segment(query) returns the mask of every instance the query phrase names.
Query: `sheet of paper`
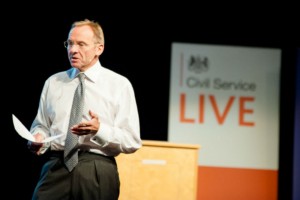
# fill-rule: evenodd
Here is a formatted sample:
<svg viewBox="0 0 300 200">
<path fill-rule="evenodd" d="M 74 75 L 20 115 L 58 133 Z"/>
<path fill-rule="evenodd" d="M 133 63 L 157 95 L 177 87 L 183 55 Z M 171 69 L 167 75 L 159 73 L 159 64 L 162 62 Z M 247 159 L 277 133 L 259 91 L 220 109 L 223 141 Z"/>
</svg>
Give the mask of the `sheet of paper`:
<svg viewBox="0 0 300 200">
<path fill-rule="evenodd" d="M 14 127 L 18 134 L 22 137 L 30 141 L 35 142 L 35 138 L 33 136 L 28 130 L 20 121 L 16 116 L 12 114 L 13 121 Z M 64 134 L 59 134 L 61 135 L 57 135 L 55 136 L 49 137 L 43 140 L 41 143 L 49 142 L 53 140 L 62 136 Z"/>
</svg>

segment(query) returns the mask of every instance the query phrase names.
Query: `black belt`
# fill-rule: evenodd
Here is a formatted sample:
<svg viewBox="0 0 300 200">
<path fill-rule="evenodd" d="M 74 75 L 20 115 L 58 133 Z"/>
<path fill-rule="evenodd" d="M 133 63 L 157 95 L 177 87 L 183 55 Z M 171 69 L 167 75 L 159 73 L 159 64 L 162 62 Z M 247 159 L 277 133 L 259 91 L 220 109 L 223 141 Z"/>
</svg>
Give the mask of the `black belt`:
<svg viewBox="0 0 300 200">
<path fill-rule="evenodd" d="M 62 150 L 56 151 L 53 150 L 46 152 L 45 156 L 46 155 L 50 157 L 52 157 L 63 158 L 64 156 L 64 151 Z M 112 156 L 107 156 L 100 154 L 88 151 L 84 151 L 80 150 L 78 151 L 78 155 L 81 155 L 87 153 L 87 154 L 91 154 L 103 157 L 110 160 L 115 161 L 115 158 Z"/>
<path fill-rule="evenodd" d="M 64 151 L 48 151 L 44 154 L 49 157 L 54 157 L 63 158 L 64 154 Z"/>
<path fill-rule="evenodd" d="M 55 150 L 57 151 L 53 150 L 52 151 L 48 151 L 46 154 L 51 157 L 63 157 L 64 155 L 64 151 L 62 150 Z M 93 152 L 84 151 L 80 151 L 82 150 L 78 151 L 78 155 L 79 155 L 83 153 L 91 153 Z"/>
</svg>

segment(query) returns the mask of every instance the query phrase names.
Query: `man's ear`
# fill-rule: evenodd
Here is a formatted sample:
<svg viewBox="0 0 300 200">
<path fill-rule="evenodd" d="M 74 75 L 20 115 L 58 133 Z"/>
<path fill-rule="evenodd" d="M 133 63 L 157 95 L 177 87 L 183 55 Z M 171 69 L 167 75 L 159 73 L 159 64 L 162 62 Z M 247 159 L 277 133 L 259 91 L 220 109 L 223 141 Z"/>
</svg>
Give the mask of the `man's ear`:
<svg viewBox="0 0 300 200">
<path fill-rule="evenodd" d="M 96 51 L 96 55 L 100 56 L 103 52 L 104 50 L 104 45 L 102 44 L 98 44 Z"/>
</svg>

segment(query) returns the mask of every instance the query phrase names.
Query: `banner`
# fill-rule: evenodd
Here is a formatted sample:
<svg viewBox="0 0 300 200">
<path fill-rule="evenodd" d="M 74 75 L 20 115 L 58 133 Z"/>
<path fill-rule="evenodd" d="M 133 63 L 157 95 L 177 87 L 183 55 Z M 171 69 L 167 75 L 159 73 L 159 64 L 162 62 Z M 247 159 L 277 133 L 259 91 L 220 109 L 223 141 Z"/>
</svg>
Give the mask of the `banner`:
<svg viewBox="0 0 300 200">
<path fill-rule="evenodd" d="M 265 169 L 278 170 L 279 161 L 279 93 L 280 79 L 281 49 L 272 48 L 231 46 L 179 43 L 173 43 L 171 57 L 171 73 L 168 136 L 168 141 L 201 145 L 199 156 L 199 165 L 208 166 Z"/>
</svg>

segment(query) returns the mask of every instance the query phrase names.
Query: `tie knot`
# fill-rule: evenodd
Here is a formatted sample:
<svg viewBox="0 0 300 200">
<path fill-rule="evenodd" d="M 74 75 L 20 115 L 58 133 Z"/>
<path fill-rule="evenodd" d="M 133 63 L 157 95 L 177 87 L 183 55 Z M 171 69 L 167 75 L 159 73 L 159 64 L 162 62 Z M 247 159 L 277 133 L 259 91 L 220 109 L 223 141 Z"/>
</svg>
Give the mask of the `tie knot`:
<svg viewBox="0 0 300 200">
<path fill-rule="evenodd" d="M 85 74 L 83 73 L 79 73 L 78 75 L 80 82 L 83 82 L 84 78 L 85 78 Z"/>
</svg>

